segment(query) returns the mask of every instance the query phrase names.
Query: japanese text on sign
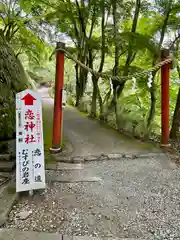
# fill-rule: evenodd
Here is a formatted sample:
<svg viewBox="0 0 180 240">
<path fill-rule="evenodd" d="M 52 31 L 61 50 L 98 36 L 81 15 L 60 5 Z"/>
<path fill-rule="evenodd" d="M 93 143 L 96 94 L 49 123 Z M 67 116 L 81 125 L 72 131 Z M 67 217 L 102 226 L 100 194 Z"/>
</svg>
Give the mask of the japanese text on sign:
<svg viewBox="0 0 180 240">
<path fill-rule="evenodd" d="M 16 95 L 16 149 L 16 157 L 17 161 L 16 168 L 16 190 L 17 192 L 43 188 L 45 187 L 45 182 L 44 159 L 43 135 L 42 124 L 42 106 L 40 97 L 38 93 L 30 90 L 26 90 L 21 92 Z"/>
</svg>

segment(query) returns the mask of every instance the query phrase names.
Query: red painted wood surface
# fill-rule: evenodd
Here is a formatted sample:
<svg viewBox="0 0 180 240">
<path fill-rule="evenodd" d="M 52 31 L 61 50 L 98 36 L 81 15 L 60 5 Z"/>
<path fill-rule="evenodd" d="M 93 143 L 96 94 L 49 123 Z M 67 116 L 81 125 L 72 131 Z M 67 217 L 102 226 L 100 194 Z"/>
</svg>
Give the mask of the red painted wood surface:
<svg viewBox="0 0 180 240">
<path fill-rule="evenodd" d="M 161 67 L 161 144 L 164 145 L 168 145 L 169 134 L 170 116 L 170 94 L 169 87 L 170 69 L 170 64 L 165 64 L 165 65 Z M 169 51 L 167 50 L 162 50 L 162 56 L 161 54 L 162 60 L 165 60 L 169 55 Z"/>
<path fill-rule="evenodd" d="M 62 103 L 62 97 L 64 82 L 64 53 L 60 51 L 57 51 L 56 56 L 56 70 L 55 89 L 55 94 L 54 111 L 53 130 L 53 139 L 52 144 L 54 149 L 56 149 L 60 148 L 61 141 L 62 123 L 62 110 L 63 112 Z M 57 49 L 60 48 L 64 48 L 66 44 L 62 43 L 57 43 Z"/>
</svg>

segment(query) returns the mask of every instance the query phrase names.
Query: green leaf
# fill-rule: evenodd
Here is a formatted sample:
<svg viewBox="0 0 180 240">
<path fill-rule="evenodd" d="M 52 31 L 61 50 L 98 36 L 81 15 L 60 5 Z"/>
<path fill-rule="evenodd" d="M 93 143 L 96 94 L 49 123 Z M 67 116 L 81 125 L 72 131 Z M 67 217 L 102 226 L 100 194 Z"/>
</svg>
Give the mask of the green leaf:
<svg viewBox="0 0 180 240">
<path fill-rule="evenodd" d="M 123 33 L 119 33 L 119 40 L 123 40 L 122 39 L 127 41 L 130 42 L 133 49 L 134 51 L 138 50 L 137 51 L 145 49 L 148 49 L 150 53 L 152 53 L 154 55 L 159 56 L 159 51 L 158 46 L 156 42 L 152 40 L 151 36 L 147 35 L 145 35 L 135 32 L 137 33 L 129 32 L 121 32 Z"/>
</svg>

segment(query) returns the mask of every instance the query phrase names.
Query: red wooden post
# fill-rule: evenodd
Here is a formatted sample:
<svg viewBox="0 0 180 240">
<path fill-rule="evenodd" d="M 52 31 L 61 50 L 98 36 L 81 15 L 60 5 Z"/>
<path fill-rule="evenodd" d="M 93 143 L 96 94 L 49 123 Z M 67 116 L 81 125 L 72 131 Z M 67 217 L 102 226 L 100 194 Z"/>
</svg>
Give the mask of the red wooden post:
<svg viewBox="0 0 180 240">
<path fill-rule="evenodd" d="M 53 131 L 52 147 L 50 150 L 55 153 L 60 152 L 61 150 L 61 145 L 60 147 L 61 142 L 62 130 L 62 110 L 63 112 L 62 103 L 62 98 L 64 82 L 64 52 L 57 50 L 56 55 L 56 70 L 55 87 L 55 91 L 54 110 Z M 56 49 L 61 48 L 65 48 L 65 44 L 61 42 L 58 42 L 56 48 Z"/>
<path fill-rule="evenodd" d="M 161 145 L 164 146 L 168 146 L 169 132 L 170 116 L 169 118 L 170 112 L 170 105 L 169 100 L 170 102 L 169 85 L 170 66 L 170 62 L 169 64 L 166 64 L 161 67 Z M 169 56 L 169 50 L 167 49 L 163 49 L 161 52 L 161 59 L 162 61 L 168 58 Z"/>
</svg>

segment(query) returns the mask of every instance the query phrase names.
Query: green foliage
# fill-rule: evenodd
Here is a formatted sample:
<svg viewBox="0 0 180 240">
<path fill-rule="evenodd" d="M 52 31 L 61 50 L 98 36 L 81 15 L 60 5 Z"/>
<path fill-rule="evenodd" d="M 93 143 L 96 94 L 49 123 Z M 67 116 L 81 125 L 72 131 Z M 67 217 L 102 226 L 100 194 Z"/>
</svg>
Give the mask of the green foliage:
<svg viewBox="0 0 180 240">
<path fill-rule="evenodd" d="M 21 63 L 15 56 L 13 51 L 4 38 L 0 36 L 0 92 L 0 130 L 1 128 L 0 135 L 0 140 L 4 139 L 11 138 L 14 130 L 15 130 L 15 95 L 16 93 L 21 91 L 28 87 L 33 87 L 33 83 L 29 81 L 23 67 Z"/>
<path fill-rule="evenodd" d="M 156 34 L 162 35 L 162 40 L 164 43 L 166 39 L 163 34 L 169 33 L 169 26 L 172 30 L 172 25 L 177 29 L 172 20 L 176 18 L 179 20 L 173 8 L 169 18 L 167 22 L 165 22 L 165 15 L 169 6 L 169 2 L 167 5 L 165 2 L 159 1 L 157 6 L 150 7 L 146 1 L 141 6 L 141 14 L 138 19 L 136 31 L 131 31 L 133 23 L 130 16 L 134 5 L 122 4 L 118 5 L 117 14 L 122 21 L 120 21 L 118 26 L 119 30 L 118 32 L 119 62 L 118 70 L 120 75 L 124 75 L 127 69 L 130 75 L 136 72 L 140 72 L 151 67 L 153 63 L 159 61 L 160 52 L 158 35 Z M 120 125 L 116 126 L 116 117 L 112 109 L 108 118 L 112 125 L 119 128 L 124 128 L 136 135 L 145 136 L 147 133 L 147 129 L 146 124 L 151 104 L 150 95 L 150 89 L 147 85 L 149 76 L 145 75 L 136 80 L 136 93 L 132 92 L 132 83 L 131 78 L 127 81 L 122 95 L 118 101 L 118 116 Z M 87 39 L 86 42 L 93 51 L 93 67 L 97 70 L 101 59 L 102 37 L 100 22 L 102 16 L 99 9 L 99 11 L 96 24 L 91 38 Z M 104 51 L 106 55 L 105 59 L 104 70 L 107 74 L 112 74 L 115 48 L 115 40 L 113 32 L 113 24 L 108 22 L 105 32 L 105 44 Z M 63 9 L 63 17 L 67 17 L 63 24 L 58 25 L 74 40 L 78 39 L 74 30 L 74 25 L 69 23 L 74 18 L 75 22 L 79 24 L 78 17 L 74 3 L 72 5 L 72 9 L 68 14 Z M 154 82 L 156 90 L 156 114 L 154 120 L 151 124 L 151 128 L 152 134 L 159 134 L 160 126 L 160 94 L 159 90 L 160 84 L 159 79 L 160 75 L 156 75 Z M 85 93 L 85 97 L 83 97 L 79 107 L 81 111 L 90 112 L 91 110 L 89 105 L 91 105 L 92 91 L 93 86 L 90 79 L 88 77 L 88 84 Z M 109 91 L 109 81 L 107 80 L 102 80 L 99 86 L 102 99 L 106 99 L 104 103 L 104 111 L 107 110 L 112 98 L 112 90 L 107 102 L 106 95 Z M 71 96 L 75 96 L 75 87 L 76 85 L 74 77 L 75 73 L 71 72 L 66 79 L 66 88 Z M 178 86 L 173 85 L 171 91 L 173 107 L 176 101 Z M 59 8 L 54 17 L 53 14 L 49 14 L 50 19 L 61 19 L 61 14 L 58 18 L 60 11 Z M 127 58 L 131 51 L 132 59 L 129 65 L 127 65 Z M 69 32 L 65 31 L 67 25 L 72 29 Z M 73 54 L 77 56 L 78 52 L 74 47 Z M 91 18 L 89 18 L 89 23 L 86 27 L 90 29 Z M 72 17 L 68 16 L 70 12 L 74 15 Z M 174 106 L 171 111 L 171 115 L 173 114 Z M 78 29 L 82 25 L 77 25 Z M 99 107 L 98 105 L 97 111 L 99 111 Z M 73 80 L 69 77 L 70 74 Z M 161 15 L 163 11 L 164 16 Z M 73 102 L 71 97 L 71 102 Z"/>
<path fill-rule="evenodd" d="M 40 65 L 44 64 L 47 60 L 51 51 L 52 47 L 48 48 L 44 41 L 42 37 L 42 31 L 40 31 L 38 27 L 39 19 L 35 19 L 32 15 L 31 11 L 25 12 L 20 6 L 18 0 L 14 0 L 10 1 L 4 1 L 0 3 L 0 130 L 0 140 L 10 138 L 15 130 L 15 94 L 27 88 L 36 89 L 37 85 L 35 79 L 31 79 L 24 69 L 26 64 L 27 69 L 32 70 L 29 66 L 33 64 Z"/>
<path fill-rule="evenodd" d="M 119 34 L 119 39 L 121 40 L 123 39 L 124 41 L 131 42 L 131 46 L 133 49 L 133 51 L 143 51 L 144 49 L 148 49 L 150 53 L 154 55 L 159 56 L 159 50 L 156 42 L 152 40 L 150 35 L 146 35 L 138 33 L 127 32 L 123 32 Z"/>
<path fill-rule="evenodd" d="M 11 99 L 7 99 L 7 97 L 5 102 L 4 100 L 4 104 L 0 106 L 0 130 L 1 128 L 0 135 L 0 141 L 3 140 L 11 139 L 12 137 L 13 132 L 15 132 L 15 108 L 14 101 Z"/>
<path fill-rule="evenodd" d="M 160 50 L 162 46 L 171 46 L 176 53 L 177 58 L 179 54 L 175 46 L 178 42 L 180 18 L 178 13 L 180 6 L 179 2 L 170 0 L 142 1 L 136 0 L 130 1 L 104 0 L 72 1 L 66 0 L 62 1 L 48 0 L 13 0 L 16 4 L 14 5 L 0 4 L 0 23 L 1 33 L 9 43 L 27 71 L 30 77 L 23 71 L 23 79 L 18 79 L 15 81 L 11 81 L 11 76 L 6 77 L 6 88 L 12 88 L 14 92 L 28 86 L 34 87 L 38 84 L 43 82 L 54 81 L 55 77 L 55 58 L 49 62 L 48 58 L 54 49 L 53 43 L 59 40 L 64 33 L 72 42 L 70 47 L 67 46 L 67 50 L 78 60 L 97 71 L 102 71 L 110 75 L 114 74 L 121 76 L 130 75 L 150 68 L 160 60 Z M 92 114 L 92 102 L 95 102 L 95 115 L 100 116 L 104 114 L 104 118 L 115 128 L 122 128 L 132 133 L 133 135 L 144 136 L 151 131 L 151 134 L 159 134 L 160 126 L 160 108 L 161 104 L 160 99 L 160 75 L 158 71 L 154 77 L 152 83 L 153 87 L 149 88 L 147 84 L 149 80 L 147 74 L 136 79 L 136 89 L 132 92 L 132 79 L 127 79 L 122 86 L 117 81 L 113 81 L 113 85 L 116 91 L 111 91 L 110 79 L 94 78 L 84 70 L 71 61 L 66 58 L 65 65 L 65 88 L 68 93 L 68 104 L 78 105 L 80 110 Z M 177 93 L 179 86 L 179 77 L 177 71 L 173 70 L 171 76 L 171 117 L 173 117 L 174 107 L 176 103 Z M 155 116 L 150 116 L 150 114 L 151 108 L 155 108 Z M 150 117 L 150 125 L 147 130 L 147 123 Z M 152 93 L 155 97 L 154 103 L 152 100 Z M 54 84 L 51 89 L 53 96 L 54 88 Z M 118 89 L 123 90 L 118 93 Z"/>
</svg>

